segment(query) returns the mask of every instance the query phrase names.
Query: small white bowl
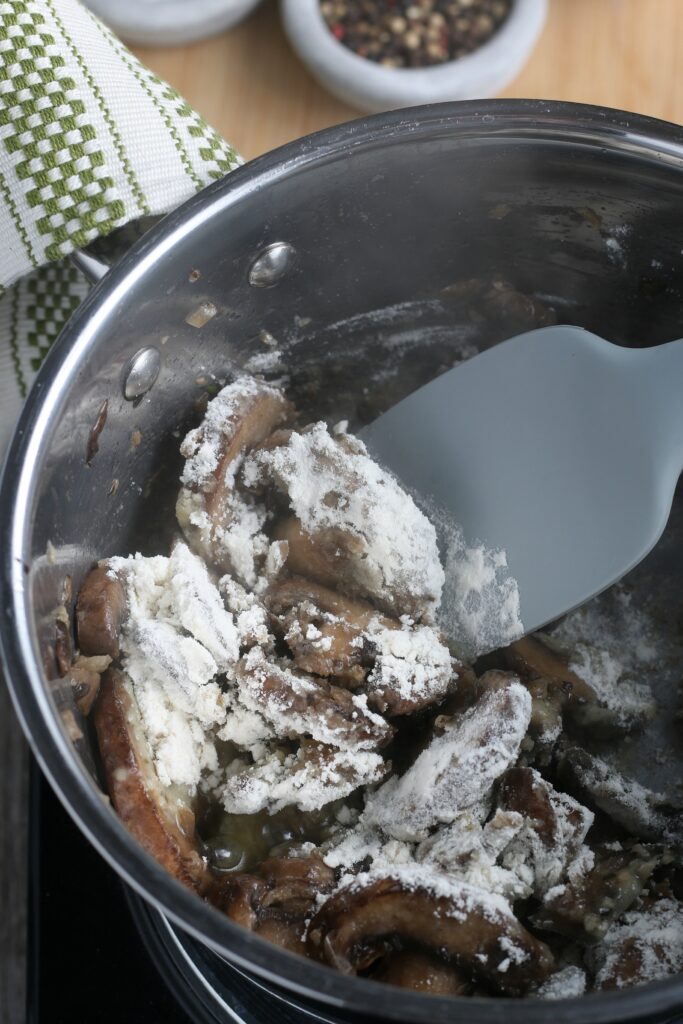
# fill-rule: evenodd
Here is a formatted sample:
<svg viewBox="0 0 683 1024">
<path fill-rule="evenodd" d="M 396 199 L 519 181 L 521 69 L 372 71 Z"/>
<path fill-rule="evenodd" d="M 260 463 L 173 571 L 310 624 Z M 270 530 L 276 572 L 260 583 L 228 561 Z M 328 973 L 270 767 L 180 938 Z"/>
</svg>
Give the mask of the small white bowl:
<svg viewBox="0 0 683 1024">
<path fill-rule="evenodd" d="M 547 12 L 547 0 L 515 0 L 507 19 L 488 41 L 471 53 L 458 59 L 425 68 L 389 68 L 359 56 L 335 38 L 324 20 L 318 0 L 280 0 L 283 24 L 291 45 L 319 82 L 340 99 L 362 110 L 372 112 L 442 101 L 486 98 L 502 90 L 519 72 L 530 54 L 542 30 Z"/>
<path fill-rule="evenodd" d="M 127 42 L 139 45 L 176 45 L 188 43 L 219 33 L 243 19 L 262 0 L 84 0 L 87 6 L 118 35 Z"/>
</svg>

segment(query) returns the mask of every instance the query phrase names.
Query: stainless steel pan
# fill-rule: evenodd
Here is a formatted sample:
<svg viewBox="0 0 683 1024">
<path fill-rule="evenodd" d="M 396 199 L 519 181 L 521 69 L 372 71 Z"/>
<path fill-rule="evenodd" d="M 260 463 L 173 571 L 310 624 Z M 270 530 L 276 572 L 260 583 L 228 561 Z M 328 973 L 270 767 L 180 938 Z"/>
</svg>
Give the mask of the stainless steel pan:
<svg viewBox="0 0 683 1024">
<path fill-rule="evenodd" d="M 360 120 L 307 138 L 250 163 L 204 191 L 151 230 L 99 283 L 56 341 L 27 402 L 8 457 L 0 497 L 3 614 L 0 628 L 5 670 L 21 720 L 43 770 L 81 829 L 130 885 L 183 927 L 259 978 L 367 1020 L 495 1022 L 548 1020 L 547 1003 L 430 998 L 347 977 L 272 947 L 237 927 L 168 877 L 130 838 L 100 790 L 91 735 L 56 676 L 54 616 L 68 575 L 74 592 L 92 560 L 115 553 L 162 551 L 172 529 L 174 496 L 179 469 L 178 436 L 197 420 L 207 391 L 245 366 L 288 377 L 290 391 L 310 417 L 349 418 L 353 428 L 471 351 L 543 322 L 552 306 L 559 320 L 576 323 L 625 344 L 655 344 L 683 335 L 683 131 L 673 125 L 602 109 L 536 101 L 496 101 L 418 108 Z M 590 1022 L 664 1018 L 683 1005 L 683 980 L 669 980 L 638 990 L 552 1005 L 554 1020 Z M 217 311 L 201 328 L 188 325 L 186 318 L 208 303 Z M 281 356 L 248 362 L 272 352 L 265 331 L 277 341 Z"/>
</svg>

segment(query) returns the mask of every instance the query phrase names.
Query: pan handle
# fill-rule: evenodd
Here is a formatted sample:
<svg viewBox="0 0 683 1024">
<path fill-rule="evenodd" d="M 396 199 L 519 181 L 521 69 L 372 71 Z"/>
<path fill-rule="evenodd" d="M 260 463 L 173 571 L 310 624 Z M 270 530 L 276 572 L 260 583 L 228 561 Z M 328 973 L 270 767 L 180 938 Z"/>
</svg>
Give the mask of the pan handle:
<svg viewBox="0 0 683 1024">
<path fill-rule="evenodd" d="M 106 236 L 96 239 L 85 248 L 73 251 L 70 255 L 70 260 L 84 275 L 90 283 L 95 284 L 125 255 L 134 244 L 162 219 L 162 215 L 149 215 L 127 223 Z"/>
<path fill-rule="evenodd" d="M 90 283 L 94 284 L 107 274 L 110 268 L 105 262 L 82 250 L 75 250 L 70 255 L 71 262 L 80 270 Z"/>
</svg>

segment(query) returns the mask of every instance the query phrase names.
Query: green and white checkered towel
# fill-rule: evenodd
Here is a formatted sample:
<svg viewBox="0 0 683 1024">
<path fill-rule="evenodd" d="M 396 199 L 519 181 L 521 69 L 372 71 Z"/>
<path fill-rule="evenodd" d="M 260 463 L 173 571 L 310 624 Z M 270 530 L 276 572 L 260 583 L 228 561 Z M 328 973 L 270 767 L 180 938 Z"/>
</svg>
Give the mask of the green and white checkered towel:
<svg viewBox="0 0 683 1024">
<path fill-rule="evenodd" d="M 164 213 L 242 162 L 231 147 L 167 84 L 150 72 L 86 9 L 74 0 L 0 0 L 0 456 L 5 448 L 23 400 L 48 348 L 89 288 L 85 280 L 66 258 L 70 252 L 138 217 Z"/>
</svg>

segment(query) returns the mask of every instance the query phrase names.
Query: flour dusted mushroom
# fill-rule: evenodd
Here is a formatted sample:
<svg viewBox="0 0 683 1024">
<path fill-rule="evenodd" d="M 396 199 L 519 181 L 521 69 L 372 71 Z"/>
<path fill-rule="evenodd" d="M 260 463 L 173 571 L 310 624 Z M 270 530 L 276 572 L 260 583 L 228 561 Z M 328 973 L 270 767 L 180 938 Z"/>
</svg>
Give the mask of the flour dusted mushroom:
<svg viewBox="0 0 683 1024">
<path fill-rule="evenodd" d="M 253 586 L 256 575 L 255 557 L 265 559 L 269 543 L 262 532 L 266 511 L 249 496 L 241 495 L 235 488 L 235 477 L 246 452 L 264 440 L 279 425 L 292 417 L 293 407 L 278 390 L 251 378 L 241 378 L 223 389 L 209 404 L 202 424 L 188 433 L 181 445 L 181 453 L 186 459 L 176 510 L 178 521 L 191 547 L 209 562 L 224 571 L 233 571 L 246 583 Z"/>
<path fill-rule="evenodd" d="M 520 995 L 546 978 L 553 966 L 552 954 L 547 946 L 532 936 L 513 915 L 505 901 L 470 886 L 449 881 L 443 894 L 416 883 L 410 885 L 398 878 L 387 877 L 362 885 L 356 883 L 334 895 L 324 903 L 309 925 L 308 942 L 312 951 L 344 973 L 351 974 L 366 969 L 383 954 L 385 941 L 395 938 L 433 950 L 505 995 Z"/>
<path fill-rule="evenodd" d="M 107 655 L 113 659 L 117 659 L 120 652 L 120 632 L 127 613 L 127 603 L 125 583 L 110 571 L 107 562 L 102 562 L 87 575 L 79 591 L 76 606 L 76 629 L 78 645 L 81 653 L 88 656 L 97 655 Z"/>
<path fill-rule="evenodd" d="M 108 791 L 119 817 L 137 840 L 169 873 L 189 887 L 203 894 L 213 886 L 213 880 L 196 836 L 192 792 L 186 787 L 162 785 L 158 778 L 130 682 L 119 671 L 109 670 L 104 677 L 93 715 Z"/>
<path fill-rule="evenodd" d="M 531 699 L 526 689 L 515 678 L 505 678 L 503 688 L 487 690 L 476 704 L 446 725 L 444 733 L 436 736 L 401 778 L 393 777 L 369 797 L 364 814 L 364 821 L 397 839 L 416 840 L 424 839 L 433 827 L 455 820 L 461 811 L 470 809 L 485 816 L 493 784 L 515 760 L 529 723 Z"/>
<path fill-rule="evenodd" d="M 532 873 L 532 892 L 539 898 L 564 879 L 568 870 L 580 853 L 587 833 L 593 822 L 593 814 L 570 796 L 559 792 L 534 769 L 522 767 L 508 769 L 501 781 L 498 799 L 500 808 L 508 812 L 514 812 L 522 817 L 524 823 L 502 854 L 501 865 L 508 867 L 522 863 Z"/>
<path fill-rule="evenodd" d="M 364 548 L 362 540 L 350 533 L 335 527 L 322 528 L 311 534 L 304 530 L 300 520 L 295 517 L 289 517 L 277 522 L 272 533 L 276 539 L 287 544 L 288 553 L 287 564 L 291 572 L 308 577 L 328 587 L 337 586 L 343 592 L 355 593 L 355 563 L 363 558 Z"/>
<path fill-rule="evenodd" d="M 330 684 L 326 681 L 294 671 L 285 665 L 267 659 L 260 648 L 254 647 L 237 666 L 240 700 L 248 709 L 260 712 L 266 719 L 274 723 L 282 734 L 295 736 L 309 735 L 319 742 L 342 748 L 372 749 L 388 742 L 393 733 L 392 728 L 378 715 L 369 710 L 366 698 Z"/>
<path fill-rule="evenodd" d="M 324 584 L 333 582 L 345 592 L 373 600 L 381 609 L 392 614 L 408 614 L 417 619 L 434 610 L 440 598 L 444 577 L 438 554 L 435 529 L 398 482 L 371 459 L 361 441 L 346 435 L 330 435 L 324 423 L 317 423 L 300 433 L 293 430 L 287 443 L 253 452 L 245 459 L 241 477 L 248 488 L 272 484 L 286 497 L 296 521 L 277 536 L 290 542 L 290 567 L 299 574 L 310 576 Z M 308 568 L 300 555 L 307 555 Z"/>
<path fill-rule="evenodd" d="M 591 959 L 595 974 L 595 987 L 600 990 L 610 990 L 628 988 L 680 973 L 683 969 L 683 906 L 676 900 L 665 898 L 654 902 L 649 906 L 627 912 L 621 920 L 610 927 L 603 939 L 602 943 L 591 951 Z"/>
<path fill-rule="evenodd" d="M 610 925 L 635 903 L 655 870 L 662 861 L 662 853 L 638 844 L 629 849 L 614 851 L 601 848 L 595 850 L 595 864 L 586 871 L 577 875 L 565 885 L 558 886 L 548 892 L 542 905 L 531 917 L 531 924 L 544 931 L 556 932 L 568 938 L 589 943 L 602 939 Z"/>
<path fill-rule="evenodd" d="M 378 711 L 394 716 L 410 714 L 442 699 L 447 692 L 454 673 L 455 663 L 436 631 L 429 626 L 417 625 L 380 614 L 368 602 L 343 596 L 328 588 L 296 576 L 273 586 L 265 598 L 283 630 L 297 667 L 316 674 L 333 677 L 349 688 L 363 687 L 370 705 Z"/>
<path fill-rule="evenodd" d="M 673 807 L 662 794 L 658 794 L 619 772 L 614 766 L 578 747 L 571 747 L 564 751 L 559 763 L 560 779 L 570 787 L 576 789 L 588 800 L 631 834 L 644 839 L 657 839 L 663 836 L 680 841 L 683 836 L 683 814 L 680 808 Z"/>
<path fill-rule="evenodd" d="M 331 802 L 348 796 L 361 786 L 380 782 L 390 769 L 390 764 L 374 751 L 354 749 L 346 750 L 304 739 L 296 753 L 285 753 L 276 750 L 257 762 L 228 775 L 221 792 L 223 805 L 227 812 L 237 814 L 252 814 L 267 808 L 271 814 L 287 806 L 296 806 L 304 812 L 315 810 Z"/>
<path fill-rule="evenodd" d="M 303 671 L 327 677 L 332 676 L 353 690 L 365 681 L 372 659 L 372 648 L 366 634 L 372 622 L 376 620 L 386 628 L 400 629 L 400 622 L 385 616 L 379 617 L 375 608 L 367 602 L 347 597 L 331 589 L 298 576 L 293 576 L 270 587 L 265 596 L 266 605 L 276 620 L 292 653 L 295 665 Z"/>
</svg>

